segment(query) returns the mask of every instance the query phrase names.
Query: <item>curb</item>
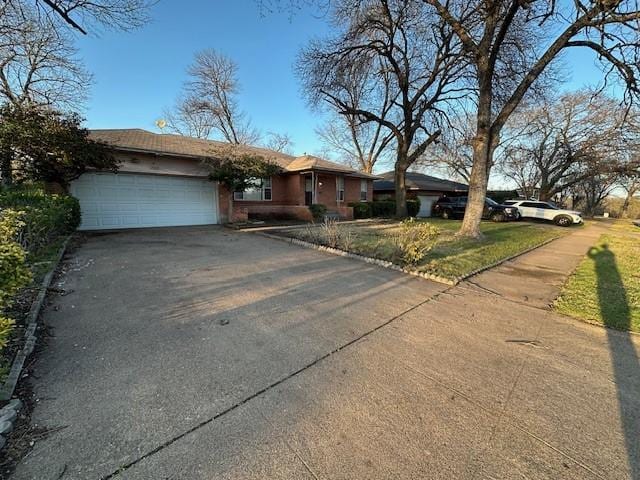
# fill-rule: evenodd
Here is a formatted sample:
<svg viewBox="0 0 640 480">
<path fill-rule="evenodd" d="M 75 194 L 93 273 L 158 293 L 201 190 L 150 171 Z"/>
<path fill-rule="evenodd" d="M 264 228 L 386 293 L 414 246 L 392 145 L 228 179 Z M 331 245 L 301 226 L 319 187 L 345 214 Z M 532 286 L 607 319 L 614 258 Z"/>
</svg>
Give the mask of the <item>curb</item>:
<svg viewBox="0 0 640 480">
<path fill-rule="evenodd" d="M 505 258 L 486 266 L 484 266 L 469 273 L 461 277 L 459 277 L 459 281 L 463 281 L 470 277 L 496 267 L 506 262 L 514 259 L 530 252 L 548 244 L 563 237 L 563 235 L 548 239 L 540 243 L 528 248 L 523 251 Z"/>
<path fill-rule="evenodd" d="M 44 277 L 36 297 L 32 304 L 27 316 L 26 328 L 24 333 L 25 343 L 22 349 L 16 354 L 11 367 L 10 372 L 5 381 L 0 388 L 0 401 L 7 401 L 11 399 L 23 368 L 25 362 L 28 356 L 33 352 L 37 338 L 35 334 L 38 317 L 47 294 L 48 289 L 58 265 L 60 262 L 65 252 L 71 236 L 67 236 L 56 257 L 50 270 Z M 0 410 L 0 419 L 2 416 L 2 410 Z M 0 444 L 4 444 L 1 439 Z"/>
<path fill-rule="evenodd" d="M 296 245 L 329 253 L 337 256 L 341 256 L 351 258 L 367 263 L 375 264 L 384 268 L 390 269 L 421 278 L 448 285 L 455 286 L 467 279 L 486 270 L 497 267 L 501 264 L 514 259 L 522 255 L 526 254 L 562 237 L 560 236 L 548 239 L 523 251 L 505 258 L 486 266 L 482 267 L 462 276 L 451 279 L 433 274 L 418 271 L 398 266 L 392 262 L 352 253 L 339 249 L 316 244 L 290 237 L 280 236 L 259 231 L 249 232 L 250 233 Z"/>
</svg>

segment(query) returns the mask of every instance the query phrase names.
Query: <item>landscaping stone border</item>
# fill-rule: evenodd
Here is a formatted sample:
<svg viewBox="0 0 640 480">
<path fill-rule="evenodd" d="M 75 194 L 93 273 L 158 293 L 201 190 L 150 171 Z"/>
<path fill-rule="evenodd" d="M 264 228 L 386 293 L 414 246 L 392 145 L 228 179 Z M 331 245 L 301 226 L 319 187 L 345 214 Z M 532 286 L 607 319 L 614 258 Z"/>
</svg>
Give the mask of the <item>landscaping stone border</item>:
<svg viewBox="0 0 640 480">
<path fill-rule="evenodd" d="M 26 360 L 33 351 L 37 340 L 36 334 L 37 323 L 38 317 L 41 310 L 54 274 L 65 252 L 71 236 L 68 236 L 63 243 L 55 259 L 51 268 L 44 277 L 40 286 L 39 291 L 27 315 L 26 328 L 24 333 L 25 343 L 23 347 L 16 355 L 14 359 L 8 376 L 0 388 L 0 401 L 6 401 L 10 400 L 13 394 Z M 4 409 L 0 411 L 0 448 L 4 443 L 4 439 L 1 435 L 10 431 L 13 426 L 12 422 L 9 430 L 4 430 L 2 422 L 6 420 L 3 413 Z M 6 408 L 16 402 L 12 400 Z M 21 404 L 15 410 L 19 409 L 21 405 Z"/>
<path fill-rule="evenodd" d="M 402 272 L 414 276 L 430 280 L 448 285 L 456 285 L 460 280 L 453 280 L 436 275 L 402 267 L 397 265 L 392 262 L 352 253 L 339 249 L 325 246 L 289 237 L 282 236 L 261 232 L 252 232 L 253 233 L 265 237 L 282 241 L 300 246 L 325 252 L 335 255 L 351 258 L 368 263 L 374 264 L 386 268 Z"/>
<path fill-rule="evenodd" d="M 262 231 L 257 231 L 252 233 L 265 237 L 282 241 L 303 247 L 325 252 L 335 255 L 351 258 L 367 263 L 371 263 L 382 267 L 402 272 L 410 275 L 448 285 L 454 286 L 472 276 L 511 260 L 530 252 L 562 237 L 560 236 L 548 239 L 523 251 L 495 262 L 492 264 L 482 267 L 462 276 L 452 279 L 399 266 L 391 262 L 375 258 L 352 253 L 339 249 L 325 246 L 290 237 L 283 236 L 266 233 Z"/>
</svg>

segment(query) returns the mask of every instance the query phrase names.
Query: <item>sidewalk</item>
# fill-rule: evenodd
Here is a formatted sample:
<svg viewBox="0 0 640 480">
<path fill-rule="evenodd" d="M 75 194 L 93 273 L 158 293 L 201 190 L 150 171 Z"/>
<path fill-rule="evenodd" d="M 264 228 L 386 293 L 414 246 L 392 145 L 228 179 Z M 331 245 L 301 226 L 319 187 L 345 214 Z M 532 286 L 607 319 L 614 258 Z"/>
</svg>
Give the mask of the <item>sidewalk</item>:
<svg viewBox="0 0 640 480">
<path fill-rule="evenodd" d="M 573 227 L 577 229 L 568 235 L 530 252 L 470 278 L 459 285 L 475 290 L 488 291 L 510 300 L 541 308 L 548 308 L 557 297 L 567 277 L 573 272 L 588 250 L 597 240 L 604 233 L 610 228 L 611 224 L 602 222 L 594 223 L 582 228 Z"/>
</svg>

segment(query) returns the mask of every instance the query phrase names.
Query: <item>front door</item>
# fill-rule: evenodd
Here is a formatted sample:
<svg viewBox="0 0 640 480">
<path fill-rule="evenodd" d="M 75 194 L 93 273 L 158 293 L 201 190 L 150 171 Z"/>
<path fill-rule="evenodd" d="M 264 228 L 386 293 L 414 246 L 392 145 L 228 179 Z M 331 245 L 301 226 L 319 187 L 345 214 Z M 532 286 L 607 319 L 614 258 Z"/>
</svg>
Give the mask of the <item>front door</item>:
<svg viewBox="0 0 640 480">
<path fill-rule="evenodd" d="M 313 176 L 309 175 L 305 177 L 305 205 L 310 206 L 308 205 L 312 205 L 313 201 L 313 182 L 312 177 Z"/>
</svg>

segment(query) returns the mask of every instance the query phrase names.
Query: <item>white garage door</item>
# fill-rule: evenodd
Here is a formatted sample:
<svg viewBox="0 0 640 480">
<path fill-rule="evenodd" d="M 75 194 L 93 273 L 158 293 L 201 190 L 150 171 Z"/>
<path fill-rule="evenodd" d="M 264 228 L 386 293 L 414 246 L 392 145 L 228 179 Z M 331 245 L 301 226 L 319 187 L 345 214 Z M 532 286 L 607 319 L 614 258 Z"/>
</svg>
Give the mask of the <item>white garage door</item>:
<svg viewBox="0 0 640 480">
<path fill-rule="evenodd" d="M 82 215 L 80 230 L 92 230 L 213 224 L 217 223 L 217 185 L 204 179 L 157 175 L 94 173 L 86 173 L 71 184 L 70 193 L 80 200 Z"/>
<path fill-rule="evenodd" d="M 420 201 L 420 209 L 418 213 L 418 217 L 422 218 L 431 217 L 433 204 L 438 200 L 439 196 L 424 196 L 420 195 L 418 197 Z"/>
</svg>

